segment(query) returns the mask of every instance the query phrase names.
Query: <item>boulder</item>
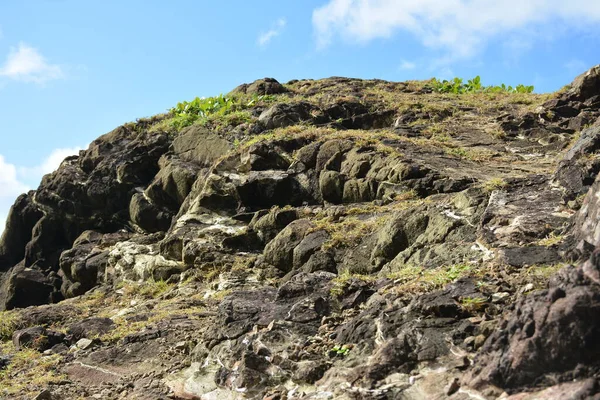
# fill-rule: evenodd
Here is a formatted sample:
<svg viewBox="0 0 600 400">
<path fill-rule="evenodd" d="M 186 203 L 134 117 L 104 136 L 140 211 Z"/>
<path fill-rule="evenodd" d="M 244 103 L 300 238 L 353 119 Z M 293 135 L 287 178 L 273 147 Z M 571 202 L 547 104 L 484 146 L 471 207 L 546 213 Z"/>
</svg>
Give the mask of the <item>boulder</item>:
<svg viewBox="0 0 600 400">
<path fill-rule="evenodd" d="M 575 78 L 564 97 L 570 99 L 570 100 L 585 101 L 595 96 L 600 95 L 600 65 L 597 65 Z"/>
<path fill-rule="evenodd" d="M 207 167 L 211 166 L 213 162 L 226 153 L 231 149 L 231 143 L 217 135 L 212 133 L 207 129 L 197 125 L 193 125 L 182 130 L 173 141 L 172 146 L 173 153 L 179 157 L 182 161 L 194 163 L 201 167 Z"/>
<path fill-rule="evenodd" d="M 489 383 L 505 388 L 517 389 L 539 381 L 551 374 L 565 374 L 571 379 L 581 378 L 580 374 L 585 374 L 583 366 L 597 368 L 600 357 L 600 345 L 595 339 L 600 333 L 600 285 L 586 276 L 586 268 L 597 275 L 600 270 L 599 256 L 595 255 L 581 268 L 570 266 L 562 270 L 551 282 L 549 289 L 528 295 L 518 302 L 513 313 L 506 317 L 485 343 L 480 354 L 475 361 L 474 376 L 469 377 L 470 384 L 477 386 Z"/>
<path fill-rule="evenodd" d="M 147 186 L 159 170 L 158 161 L 169 148 L 172 138 L 164 132 L 149 132 L 129 124 L 120 127 L 92 142 L 87 150 L 64 160 L 58 170 L 44 176 L 35 196 L 35 206 L 32 194 L 18 200 L 8 221 L 7 229 L 0 245 L 0 271 L 10 268 L 15 260 L 23 259 L 23 265 L 7 271 L 1 278 L 0 294 L 4 302 L 0 307 L 18 307 L 55 301 L 63 297 L 55 295 L 55 287 L 60 285 L 60 279 L 55 274 L 59 268 L 59 259 L 62 252 L 70 248 L 77 237 L 86 230 L 114 232 L 129 225 L 129 207 L 134 188 Z M 6 245 L 11 245 L 10 253 L 6 251 Z M 43 218 L 38 210 L 44 209 Z M 24 247 L 23 241 L 29 241 Z"/>
<path fill-rule="evenodd" d="M 292 222 L 285 228 L 271 241 L 266 246 L 264 252 L 264 260 L 284 272 L 288 272 L 292 270 L 294 265 L 294 249 L 300 244 L 313 225 L 307 219 L 301 219 Z"/>
<path fill-rule="evenodd" d="M 255 81 L 249 84 L 243 84 L 239 86 L 232 91 L 232 94 L 241 93 L 251 95 L 273 95 L 287 92 L 288 90 L 274 78 L 263 78 Z"/>
<path fill-rule="evenodd" d="M 144 192 L 149 199 L 159 207 L 163 207 L 173 212 L 177 212 L 187 196 L 191 191 L 194 183 L 197 177 L 200 172 L 200 168 L 195 163 L 182 161 L 175 158 L 163 158 L 159 162 L 161 169 L 152 182 Z"/>
<path fill-rule="evenodd" d="M 260 143 L 247 147 L 241 155 L 241 163 L 240 170 L 245 171 L 260 171 L 276 169 L 283 170 L 287 170 L 291 163 L 290 157 L 281 149 L 270 143 Z"/>
<path fill-rule="evenodd" d="M 68 333 L 71 337 L 71 342 L 76 342 L 83 338 L 93 339 L 94 337 L 106 334 L 113 330 L 116 326 L 114 322 L 109 318 L 91 317 L 72 324 L 68 328 Z"/>
<path fill-rule="evenodd" d="M 45 304 L 61 300 L 63 297 L 60 291 L 60 280 L 56 274 L 52 275 L 36 268 L 27 268 L 21 263 L 9 270 L 4 278 L 4 282 L 0 288 L 0 309 L 8 309 L 28 307 L 28 306 Z"/>
<path fill-rule="evenodd" d="M 169 229 L 173 215 L 169 211 L 161 209 L 148 200 L 148 198 L 142 193 L 138 193 L 133 196 L 129 207 L 129 211 L 132 222 L 147 232 L 151 233 L 160 232 L 165 232 Z"/>
<path fill-rule="evenodd" d="M 257 212 L 249 224 L 249 229 L 257 233 L 257 235 L 265 244 L 273 240 L 278 233 L 288 225 L 295 220 L 298 219 L 298 212 L 294 209 L 289 209 L 276 207 L 266 212 Z"/>
<path fill-rule="evenodd" d="M 319 146 L 314 168 L 318 171 L 323 170 L 328 162 L 330 165 L 329 169 L 333 169 L 339 171 L 341 167 L 342 155 L 353 147 L 353 143 L 349 140 L 341 139 L 333 139 L 325 142 Z M 334 158 L 335 162 L 331 161 L 333 157 L 337 157 L 338 158 Z"/>
<path fill-rule="evenodd" d="M 12 339 L 14 345 L 17 350 L 29 348 L 42 352 L 60 343 L 64 340 L 65 335 L 61 333 L 49 330 L 41 326 L 34 326 L 14 332 Z"/>
<path fill-rule="evenodd" d="M 335 204 L 339 204 L 343 201 L 344 187 L 344 178 L 339 172 L 327 170 L 321 172 L 319 180 L 319 186 L 321 194 L 324 200 Z"/>
<path fill-rule="evenodd" d="M 6 224 L 4 231 L 0 240 L 0 272 L 7 270 L 22 260 L 25 254 L 25 247 L 31 238 L 33 228 L 43 215 L 42 211 L 34 204 L 33 199 L 35 192 L 31 191 L 18 197 L 8 214 Z"/>
<path fill-rule="evenodd" d="M 590 156 L 597 154 L 600 149 L 600 125 L 596 125 L 582 130 L 580 135 L 576 141 L 564 155 L 561 160 L 554 175 L 554 180 L 566 189 L 567 194 L 566 198 L 572 199 L 581 194 L 585 193 L 590 187 L 600 169 L 600 162 L 597 158 Z"/>
<path fill-rule="evenodd" d="M 275 104 L 260 114 L 259 121 L 267 129 L 271 129 L 280 128 L 296 124 L 304 121 L 308 121 L 312 118 L 310 113 L 313 107 L 309 103 L 303 102 L 289 104 L 283 103 Z"/>
<path fill-rule="evenodd" d="M 238 185 L 236 189 L 241 202 L 245 206 L 252 210 L 269 208 L 273 206 L 298 206 L 305 202 L 314 203 L 314 201 L 301 185 L 299 181 L 292 175 L 285 172 L 274 170 L 266 171 L 251 171 L 248 175 L 246 180 Z"/>
</svg>

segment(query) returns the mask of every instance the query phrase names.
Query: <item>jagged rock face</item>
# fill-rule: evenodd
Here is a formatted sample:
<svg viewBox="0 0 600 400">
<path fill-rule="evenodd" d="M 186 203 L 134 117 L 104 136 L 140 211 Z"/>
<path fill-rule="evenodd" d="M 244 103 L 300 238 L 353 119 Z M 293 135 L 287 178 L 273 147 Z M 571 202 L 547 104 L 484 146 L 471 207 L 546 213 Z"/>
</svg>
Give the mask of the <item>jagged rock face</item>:
<svg viewBox="0 0 600 400">
<path fill-rule="evenodd" d="M 0 309 L 12 309 L 52 303 L 3 314 L 18 319 L 0 325 L 0 338 L 14 330 L 15 345 L 55 354 L 58 370 L 70 380 L 57 385 L 48 371 L 48 386 L 52 398 L 96 395 L 108 398 L 350 398 L 455 399 L 507 397 L 512 398 L 591 398 L 598 393 L 600 278 L 598 219 L 597 142 L 600 92 L 597 67 L 577 78 L 568 91 L 552 96 L 530 95 L 526 98 L 445 96 L 430 92 L 424 83 L 397 83 L 339 78 L 281 83 L 269 78 L 240 86 L 229 94 L 248 106 L 236 115 L 225 115 L 175 131 L 168 114 L 127 124 L 99 138 L 78 156 L 66 159 L 57 171 L 44 177 L 39 189 L 17 198 L 0 243 Z M 0 370 L 16 359 L 0 355 Z M 559 269 L 577 256 L 584 262 Z"/>
<path fill-rule="evenodd" d="M 58 273 L 61 252 L 70 248 L 77 237 L 87 229 L 105 233 L 114 232 L 127 226 L 129 219 L 129 202 L 137 187 L 147 185 L 158 171 L 158 158 L 169 149 L 170 137 L 164 133 L 151 134 L 136 132 L 126 127 L 121 127 L 95 141 L 80 156 L 66 159 L 57 171 L 44 177 L 37 191 L 27 197 L 28 204 L 16 203 L 9 221 L 21 221 L 13 227 L 10 222 L 2 241 L 2 259 L 7 258 L 1 269 L 7 271 L 1 279 L 0 297 L 2 306 L 23 306 L 45 303 L 52 299 L 60 299 L 60 279 L 46 280 L 39 276 Z M 21 277 L 17 276 L 17 270 L 10 269 L 11 265 L 23 250 L 22 242 L 25 242 L 23 266 L 27 271 L 20 273 Z M 31 290 L 26 287 L 28 281 L 34 282 L 41 289 Z M 28 232 L 22 231 L 33 223 L 33 227 Z M 13 250 L 11 244 L 22 244 Z M 51 287 L 58 282 L 58 287 Z M 30 281 L 30 276 L 36 277 Z"/>
<path fill-rule="evenodd" d="M 600 269 L 597 226 L 598 198 L 599 187 L 597 181 L 591 187 L 581 208 L 574 219 L 573 236 L 582 255 L 589 254 L 589 249 L 597 248 L 582 265 L 576 266 L 567 266 L 551 279 L 547 290 L 536 292 L 521 299 L 515 306 L 515 311 L 509 314 L 500 324 L 497 331 L 489 338 L 475 362 L 474 377 L 470 384 L 481 385 L 490 382 L 502 388 L 517 389 L 535 383 L 546 385 L 557 380 L 572 380 L 597 374 L 599 369 L 600 349 L 596 339 L 600 333 Z"/>
<path fill-rule="evenodd" d="M 567 189 L 567 194 L 572 197 L 585 194 L 592 184 L 600 169 L 600 164 L 595 156 L 600 148 L 600 126 L 593 126 L 582 130 L 580 136 L 571 148 L 565 154 L 556 173 L 555 180 Z"/>
</svg>

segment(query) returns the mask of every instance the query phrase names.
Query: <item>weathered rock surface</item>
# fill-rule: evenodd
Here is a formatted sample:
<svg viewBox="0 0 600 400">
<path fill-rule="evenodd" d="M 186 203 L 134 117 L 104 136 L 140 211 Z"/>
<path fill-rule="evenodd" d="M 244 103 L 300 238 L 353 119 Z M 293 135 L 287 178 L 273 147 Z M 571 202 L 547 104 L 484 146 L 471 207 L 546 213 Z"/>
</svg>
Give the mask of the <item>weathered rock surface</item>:
<svg viewBox="0 0 600 400">
<path fill-rule="evenodd" d="M 167 114 L 127 124 L 95 140 L 86 151 L 65 160 L 57 171 L 44 177 L 39 188 L 16 199 L 0 242 L 0 310 L 0 366 L 0 397 L 184 399 L 496 399 L 598 399 L 600 391 L 600 253 L 598 152 L 600 107 L 599 66 L 576 78 L 568 90 L 555 95 L 446 96 L 431 92 L 426 82 L 399 83 L 341 78 L 281 82 L 268 78 L 235 88 L 229 95 L 240 100 L 238 114 L 224 114 L 175 130 Z"/>
</svg>

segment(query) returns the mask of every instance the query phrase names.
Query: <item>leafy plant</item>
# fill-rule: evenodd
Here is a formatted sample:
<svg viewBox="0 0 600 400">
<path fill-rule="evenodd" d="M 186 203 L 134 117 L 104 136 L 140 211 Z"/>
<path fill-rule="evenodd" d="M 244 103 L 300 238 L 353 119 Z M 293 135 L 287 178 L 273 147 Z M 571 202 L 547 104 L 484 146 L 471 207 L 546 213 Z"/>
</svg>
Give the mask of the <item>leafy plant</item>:
<svg viewBox="0 0 600 400">
<path fill-rule="evenodd" d="M 457 77 L 451 80 L 438 80 L 437 78 L 433 78 L 428 86 L 433 90 L 440 93 L 451 93 L 455 94 L 474 93 L 532 93 L 534 90 L 534 86 L 528 86 L 520 84 L 515 87 L 509 86 L 502 84 L 498 86 L 482 86 L 480 76 L 477 76 L 472 79 L 468 80 L 467 83 L 463 83 L 463 79 Z"/>
<path fill-rule="evenodd" d="M 346 345 L 341 345 L 343 346 L 337 345 L 336 345 L 330 350 L 333 352 L 337 355 L 341 356 L 345 356 L 349 353 L 351 349 L 350 346 Z"/>
<path fill-rule="evenodd" d="M 250 97 L 231 97 L 221 94 L 214 97 L 203 98 L 197 97 L 191 101 L 186 101 L 180 102 L 168 111 L 173 115 L 171 122 L 172 126 L 178 130 L 193 124 L 199 120 L 202 124 L 231 115 L 231 118 L 226 118 L 224 123 L 240 123 L 248 121 L 250 117 L 248 113 L 242 111 L 262 103 L 270 103 L 275 100 L 275 96 L 269 95 L 259 95 L 255 94 Z"/>
<path fill-rule="evenodd" d="M 203 98 L 197 97 L 188 103 L 188 101 L 180 102 L 169 111 L 174 115 L 174 125 L 179 129 L 192 124 L 199 118 L 206 118 L 210 115 L 216 114 L 219 115 L 224 115 L 237 105 L 235 101 L 232 97 L 226 97 L 222 94 L 215 97 Z"/>
</svg>

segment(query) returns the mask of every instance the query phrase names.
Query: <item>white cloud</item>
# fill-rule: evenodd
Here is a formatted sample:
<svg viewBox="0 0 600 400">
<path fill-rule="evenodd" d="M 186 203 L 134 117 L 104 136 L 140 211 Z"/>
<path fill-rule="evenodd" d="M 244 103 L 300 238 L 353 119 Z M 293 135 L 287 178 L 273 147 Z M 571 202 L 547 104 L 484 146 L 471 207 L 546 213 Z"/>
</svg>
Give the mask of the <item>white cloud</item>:
<svg viewBox="0 0 600 400">
<path fill-rule="evenodd" d="M 18 179 L 17 173 L 17 169 L 13 164 L 7 163 L 2 155 L 0 155 L 0 234 L 4 230 L 7 214 L 14 201 L 19 195 L 28 191 L 29 189 L 25 184 Z"/>
<path fill-rule="evenodd" d="M 412 70 L 416 68 L 416 63 L 405 60 L 402 60 L 399 67 L 402 70 Z"/>
<path fill-rule="evenodd" d="M 600 2 L 596 0 L 572 0 L 568 2 L 560 0 L 476 0 L 330 0 L 327 4 L 313 11 L 313 23 L 318 47 L 323 48 L 329 45 L 338 37 L 353 42 L 366 42 L 379 38 L 387 38 L 399 31 L 411 32 L 424 46 L 445 52 L 449 61 L 463 58 L 469 58 L 481 51 L 490 39 L 510 34 L 517 34 L 536 25 L 551 23 L 555 26 L 562 24 L 574 29 L 595 28 L 600 21 Z"/>
<path fill-rule="evenodd" d="M 19 176 L 23 178 L 39 180 L 44 175 L 55 171 L 66 157 L 74 155 L 77 155 L 82 148 L 77 146 L 72 148 L 59 148 L 52 151 L 39 165 L 32 167 L 19 167 L 18 170 Z"/>
<path fill-rule="evenodd" d="M 27 191 L 28 189 L 26 185 L 19 181 L 17 174 L 17 169 L 14 164 L 7 163 L 2 155 L 0 155 L 0 198 L 9 197 L 14 197 Z"/>
<path fill-rule="evenodd" d="M 10 208 L 19 195 L 30 190 L 32 188 L 26 183 L 30 182 L 37 186 L 43 175 L 52 172 L 58 168 L 63 160 L 69 156 L 78 154 L 80 147 L 72 148 L 61 148 L 53 150 L 39 165 L 32 167 L 18 167 L 5 161 L 4 157 L 0 154 L 0 234 L 3 232 L 7 215 Z"/>
<path fill-rule="evenodd" d="M 51 80 L 60 79 L 64 77 L 63 71 L 59 65 L 49 64 L 45 58 L 38 51 L 38 50 L 21 42 L 17 48 L 12 48 L 9 53 L 5 63 L 0 69 L 0 75 L 13 80 L 42 84 Z"/>
<path fill-rule="evenodd" d="M 74 155 L 78 155 L 80 150 L 83 148 L 79 147 L 74 147 L 72 148 L 61 148 L 53 150 L 51 153 L 40 166 L 40 170 L 42 174 L 46 174 L 55 171 L 66 157 Z"/>
<path fill-rule="evenodd" d="M 258 46 L 264 47 L 270 43 L 272 39 L 273 39 L 281 34 L 287 23 L 286 18 L 279 18 L 270 30 L 266 32 L 260 34 L 257 40 Z"/>
</svg>

